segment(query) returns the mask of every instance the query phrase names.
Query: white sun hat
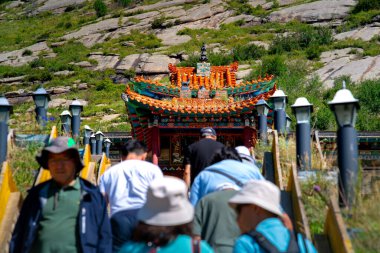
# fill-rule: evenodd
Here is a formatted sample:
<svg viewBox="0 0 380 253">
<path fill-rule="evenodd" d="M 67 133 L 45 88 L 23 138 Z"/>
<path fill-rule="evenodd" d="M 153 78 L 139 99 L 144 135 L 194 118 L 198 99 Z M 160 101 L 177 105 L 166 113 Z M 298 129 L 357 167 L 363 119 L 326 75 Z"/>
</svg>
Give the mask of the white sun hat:
<svg viewBox="0 0 380 253">
<path fill-rule="evenodd" d="M 234 208 L 239 204 L 253 204 L 262 208 L 272 213 L 277 215 L 282 216 L 282 212 L 280 208 L 280 191 L 278 187 L 272 183 L 266 180 L 253 180 L 246 183 L 243 187 L 241 191 L 240 191 L 229 200 L 229 204 Z"/>
<path fill-rule="evenodd" d="M 165 178 L 158 179 L 152 182 L 148 189 L 146 202 L 142 208 L 139 211 L 137 215 L 138 220 L 150 225 L 161 226 L 173 226 L 185 224 L 191 222 L 194 216 L 194 208 L 189 201 L 187 195 L 187 187 L 184 181 L 174 177 L 163 177 Z"/>
</svg>

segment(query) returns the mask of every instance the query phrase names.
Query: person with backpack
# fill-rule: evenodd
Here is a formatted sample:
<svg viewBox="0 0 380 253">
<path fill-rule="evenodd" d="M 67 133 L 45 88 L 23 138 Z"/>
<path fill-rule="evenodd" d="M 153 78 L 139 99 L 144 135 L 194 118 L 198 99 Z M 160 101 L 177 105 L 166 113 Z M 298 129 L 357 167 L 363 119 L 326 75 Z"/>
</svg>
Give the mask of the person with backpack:
<svg viewBox="0 0 380 253">
<path fill-rule="evenodd" d="M 233 253 L 277 253 L 281 252 L 294 253 L 315 253 L 317 252 L 312 243 L 300 234 L 295 235 L 293 231 L 290 230 L 286 227 L 281 219 L 283 213 L 280 207 L 280 191 L 278 187 L 269 181 L 263 180 L 253 180 L 246 183 L 238 193 L 229 200 L 230 206 L 235 209 L 237 216 L 237 221 L 242 235 L 236 240 Z"/>
<path fill-rule="evenodd" d="M 211 160 L 211 165 L 202 170 L 195 179 L 190 192 L 190 202 L 195 206 L 202 198 L 208 194 L 216 191 L 218 186 L 223 183 L 232 183 L 240 187 L 242 187 L 248 180 L 264 180 L 264 178 L 257 167 L 250 165 L 244 164 L 241 159 L 235 148 L 229 147 L 224 147 L 218 150 L 217 150 Z"/>
<path fill-rule="evenodd" d="M 127 242 L 121 249 L 120 253 L 179 253 L 213 253 L 212 248 L 205 242 L 191 237 L 192 233 L 194 213 L 194 208 L 189 201 L 187 195 L 187 187 L 184 181 L 174 177 L 164 177 L 164 178 L 153 181 L 148 189 L 145 205 L 138 211 L 137 216 L 139 223 L 133 232 L 132 241 Z"/>
</svg>

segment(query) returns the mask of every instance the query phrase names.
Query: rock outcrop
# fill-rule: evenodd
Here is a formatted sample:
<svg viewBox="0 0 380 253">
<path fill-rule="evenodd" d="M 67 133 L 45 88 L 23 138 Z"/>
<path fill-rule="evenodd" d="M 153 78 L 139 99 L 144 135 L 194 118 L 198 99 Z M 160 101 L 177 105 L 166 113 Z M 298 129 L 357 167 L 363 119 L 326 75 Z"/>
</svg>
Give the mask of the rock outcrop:
<svg viewBox="0 0 380 253">
<path fill-rule="evenodd" d="M 354 39 L 360 39 L 364 41 L 370 41 L 373 37 L 378 36 L 380 35 L 380 23 L 373 23 L 373 24 L 346 32 L 340 33 L 335 35 L 334 38 L 338 40 L 341 40 L 349 38 Z"/>
<path fill-rule="evenodd" d="M 38 0 L 37 2 L 40 6 L 36 9 L 34 13 L 37 14 L 46 11 L 51 11 L 55 13 L 59 13 L 64 11 L 65 9 L 66 8 L 70 6 L 76 6 L 80 4 L 82 4 L 87 1 L 85 0 Z"/>
<path fill-rule="evenodd" d="M 353 0 L 323 0 L 294 6 L 282 9 L 278 11 L 273 12 L 269 15 L 268 20 L 272 22 L 288 22 L 292 20 L 298 20 L 302 22 L 311 23 L 316 23 L 327 22 L 332 21 L 337 19 L 341 19 L 347 16 L 350 10 L 350 8 L 357 3 Z"/>
<path fill-rule="evenodd" d="M 334 80 L 335 79 L 341 76 L 350 76 L 352 81 L 357 82 L 379 78 L 380 78 L 380 56 L 371 57 L 367 57 L 361 58 L 360 55 L 361 49 L 351 48 L 345 48 L 347 49 L 336 50 L 323 53 L 321 57 L 321 61 L 325 63 L 325 66 L 316 71 L 314 74 L 319 76 L 319 77 L 323 82 L 325 86 L 329 88 L 333 86 Z"/>
<path fill-rule="evenodd" d="M 31 62 L 36 59 L 38 59 L 38 55 L 42 52 L 45 52 L 47 57 L 54 57 L 55 55 L 45 42 L 40 42 L 25 48 L 13 51 L 0 53 L 0 65 L 19 66 L 21 66 Z"/>
</svg>

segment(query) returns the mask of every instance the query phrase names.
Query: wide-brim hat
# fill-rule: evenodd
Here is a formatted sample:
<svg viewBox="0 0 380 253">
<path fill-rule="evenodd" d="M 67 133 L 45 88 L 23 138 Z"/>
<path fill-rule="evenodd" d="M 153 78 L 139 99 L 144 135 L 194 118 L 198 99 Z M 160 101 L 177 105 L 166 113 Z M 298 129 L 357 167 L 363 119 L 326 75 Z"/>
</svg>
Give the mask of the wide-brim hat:
<svg viewBox="0 0 380 253">
<path fill-rule="evenodd" d="M 82 169 L 83 169 L 84 165 L 81 159 L 75 142 L 72 138 L 64 136 L 61 136 L 54 139 L 46 146 L 44 148 L 39 155 L 36 156 L 36 159 L 40 166 L 44 168 L 45 169 L 49 169 L 48 166 L 48 161 L 49 155 L 50 153 L 57 154 L 67 152 L 68 156 L 72 157 L 75 161 L 75 167 L 78 172 Z"/>
<path fill-rule="evenodd" d="M 248 182 L 243 186 L 242 190 L 232 197 L 229 201 L 230 206 L 234 208 L 239 204 L 252 204 L 260 207 L 270 212 L 279 216 L 282 216 L 282 213 L 280 205 L 280 191 L 278 187 L 272 183 L 266 180 L 253 180 Z"/>
<path fill-rule="evenodd" d="M 146 203 L 144 205 L 139 211 L 137 215 L 137 219 L 149 225 L 160 226 L 175 226 L 185 224 L 191 222 L 194 216 L 194 208 L 189 201 L 187 195 L 187 187 L 184 181 L 174 177 L 165 177 L 153 181 L 149 187 L 147 193 Z"/>
</svg>

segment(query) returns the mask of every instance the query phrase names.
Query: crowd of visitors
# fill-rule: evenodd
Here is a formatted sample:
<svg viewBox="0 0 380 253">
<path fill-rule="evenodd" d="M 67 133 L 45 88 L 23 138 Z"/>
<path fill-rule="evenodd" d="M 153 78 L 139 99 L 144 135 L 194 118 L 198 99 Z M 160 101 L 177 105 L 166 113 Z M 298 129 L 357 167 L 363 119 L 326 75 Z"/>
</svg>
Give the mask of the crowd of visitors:
<svg viewBox="0 0 380 253">
<path fill-rule="evenodd" d="M 10 242 L 9 253 L 66 253 L 73 252 L 90 253 L 94 252 L 149 253 L 157 252 L 170 253 L 215 252 L 219 253 L 272 252 L 316 252 L 311 242 L 293 231 L 291 221 L 280 205 L 280 191 L 278 187 L 263 178 L 255 160 L 245 146 L 233 148 L 216 141 L 217 137 L 216 132 L 213 128 L 208 127 L 201 129 L 201 140 L 188 146 L 184 161 L 185 172 L 183 180 L 177 178 L 164 176 L 159 167 L 145 160 L 147 156 L 147 147 L 137 140 L 130 140 L 120 148 L 122 161 L 108 169 L 100 179 L 98 188 L 85 180 L 78 177 L 79 173 L 83 166 L 74 140 L 68 137 L 58 137 L 42 150 L 36 158 L 40 165 L 51 172 L 52 179 L 32 188 L 25 200 Z"/>
</svg>

